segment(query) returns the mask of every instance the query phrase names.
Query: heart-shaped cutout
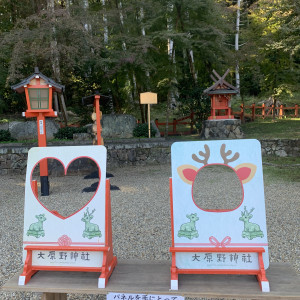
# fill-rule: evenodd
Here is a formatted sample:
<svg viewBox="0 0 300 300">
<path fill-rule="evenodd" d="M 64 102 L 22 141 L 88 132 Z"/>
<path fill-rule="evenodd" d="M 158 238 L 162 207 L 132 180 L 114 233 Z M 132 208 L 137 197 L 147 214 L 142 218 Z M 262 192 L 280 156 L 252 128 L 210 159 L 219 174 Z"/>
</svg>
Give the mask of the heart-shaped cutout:
<svg viewBox="0 0 300 300">
<path fill-rule="evenodd" d="M 81 157 L 71 161 L 66 167 L 61 160 L 53 158 L 45 158 L 41 160 L 36 164 L 31 173 L 31 186 L 33 193 L 40 204 L 52 214 L 62 219 L 67 219 L 81 210 L 93 199 L 99 188 L 99 181 L 96 189 L 91 192 L 81 192 L 95 182 L 95 179 L 84 179 L 85 175 L 94 171 L 99 172 L 99 180 L 101 177 L 101 173 L 100 168 L 94 160 L 88 157 Z M 44 165 L 46 160 L 48 165 L 49 195 L 50 196 L 41 196 L 40 177 L 40 165 L 44 163 Z"/>
</svg>

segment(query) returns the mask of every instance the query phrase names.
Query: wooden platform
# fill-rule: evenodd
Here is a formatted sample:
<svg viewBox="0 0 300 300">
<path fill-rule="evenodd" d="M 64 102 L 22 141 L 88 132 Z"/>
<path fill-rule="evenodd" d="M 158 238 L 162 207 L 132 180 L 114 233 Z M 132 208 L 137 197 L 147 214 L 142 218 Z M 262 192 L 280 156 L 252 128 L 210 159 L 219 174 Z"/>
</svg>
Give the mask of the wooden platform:
<svg viewBox="0 0 300 300">
<path fill-rule="evenodd" d="M 290 265 L 283 263 L 272 263 L 267 271 L 267 276 L 270 282 L 271 293 L 262 293 L 255 276 L 241 275 L 179 275 L 179 291 L 170 291 L 170 262 L 166 261 L 159 262 L 141 261 L 120 261 L 117 265 L 105 289 L 98 289 L 96 284 L 100 273 L 72 272 L 40 271 L 34 275 L 28 284 L 24 286 L 18 286 L 18 273 L 1 288 L 6 291 L 15 291 L 38 292 L 58 294 L 64 294 L 68 293 L 79 294 L 105 294 L 109 292 L 130 293 L 157 294 L 170 294 L 194 297 L 250 298 L 255 299 L 300 299 L 300 280 L 295 271 Z"/>
</svg>

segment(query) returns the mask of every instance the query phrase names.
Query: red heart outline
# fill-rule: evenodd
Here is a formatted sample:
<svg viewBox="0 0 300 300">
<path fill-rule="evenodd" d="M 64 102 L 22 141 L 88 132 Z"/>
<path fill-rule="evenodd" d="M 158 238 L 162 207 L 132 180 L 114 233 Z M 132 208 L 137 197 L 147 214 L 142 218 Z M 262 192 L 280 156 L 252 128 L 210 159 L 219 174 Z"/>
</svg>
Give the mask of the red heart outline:
<svg viewBox="0 0 300 300">
<path fill-rule="evenodd" d="M 38 202 L 49 212 L 56 217 L 57 217 L 63 220 L 67 219 L 76 214 L 86 207 L 92 200 L 95 196 L 98 191 L 100 185 L 101 177 L 101 170 L 99 165 L 93 158 L 86 156 L 80 156 L 73 159 L 68 163 L 67 167 L 65 167 L 64 163 L 59 159 L 55 157 L 45 157 L 41 159 L 36 163 L 32 169 L 30 177 L 30 184 L 32 192 Z M 38 195 L 36 195 L 33 189 L 32 180 L 33 171 L 40 162 L 45 159 L 52 159 L 56 160 L 60 162 L 64 169 L 64 175 L 66 176 L 68 169 L 68 168 L 72 162 L 81 158 L 87 158 L 93 161 L 94 161 L 97 166 L 99 173 L 99 182 L 97 188 L 95 192 L 89 201 L 81 208 L 77 211 L 70 215 L 66 217 L 60 215 L 59 213 L 57 214 L 53 211 L 50 210 L 45 206 L 43 204 L 38 198 Z"/>
</svg>

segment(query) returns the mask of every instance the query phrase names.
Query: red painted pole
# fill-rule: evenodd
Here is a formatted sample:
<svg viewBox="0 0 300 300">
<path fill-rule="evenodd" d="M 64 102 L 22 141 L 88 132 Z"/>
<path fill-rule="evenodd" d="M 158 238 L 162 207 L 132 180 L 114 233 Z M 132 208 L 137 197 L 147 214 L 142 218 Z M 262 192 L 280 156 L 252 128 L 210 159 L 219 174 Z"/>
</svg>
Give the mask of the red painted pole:
<svg viewBox="0 0 300 300">
<path fill-rule="evenodd" d="M 48 170 L 48 166 L 47 159 L 43 159 L 39 164 L 40 170 L 41 193 L 42 196 L 48 196 L 49 194 L 49 189 Z M 39 113 L 37 117 L 37 121 L 38 141 L 38 146 L 41 147 L 46 147 L 46 129 L 45 118 L 43 114 L 44 113 Z"/>
<path fill-rule="evenodd" d="M 256 120 L 255 119 L 255 103 L 253 103 L 252 106 L 252 121 Z"/>
<path fill-rule="evenodd" d="M 242 123 L 244 123 L 244 104 L 241 104 L 240 109 L 241 107 L 240 118 Z"/>
<path fill-rule="evenodd" d="M 96 116 L 97 134 L 97 145 L 103 145 L 102 138 L 101 139 L 101 134 L 102 130 L 100 120 L 101 119 L 100 112 L 100 95 L 95 95 L 94 98 L 94 104 L 96 112 Z"/>
<path fill-rule="evenodd" d="M 279 118 L 282 119 L 283 115 L 283 105 L 280 105 L 279 114 Z"/>
<path fill-rule="evenodd" d="M 173 133 L 176 134 L 176 129 L 177 121 L 174 117 L 173 122 Z"/>
</svg>

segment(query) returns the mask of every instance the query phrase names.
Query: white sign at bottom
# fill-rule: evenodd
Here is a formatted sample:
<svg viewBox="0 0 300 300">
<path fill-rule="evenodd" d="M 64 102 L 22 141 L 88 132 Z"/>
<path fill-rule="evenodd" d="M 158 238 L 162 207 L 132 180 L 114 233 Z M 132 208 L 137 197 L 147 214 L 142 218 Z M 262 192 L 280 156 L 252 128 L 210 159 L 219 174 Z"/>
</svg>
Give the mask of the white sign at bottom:
<svg viewBox="0 0 300 300">
<path fill-rule="evenodd" d="M 103 252 L 97 251 L 60 251 L 38 250 L 34 250 L 32 254 L 32 266 L 65 266 L 88 267 L 94 267 L 98 265 L 100 268 L 103 258 Z"/>
<path fill-rule="evenodd" d="M 185 297 L 173 295 L 163 295 L 143 294 L 139 294 L 119 293 L 108 293 L 106 299 L 109 300 L 185 300 Z"/>
<path fill-rule="evenodd" d="M 236 269 L 259 270 L 258 253 L 236 252 L 230 252 L 222 253 L 220 249 L 220 253 L 212 252 L 204 252 L 198 253 L 194 252 L 184 253 L 176 253 L 176 266 L 181 269 Z"/>
</svg>

